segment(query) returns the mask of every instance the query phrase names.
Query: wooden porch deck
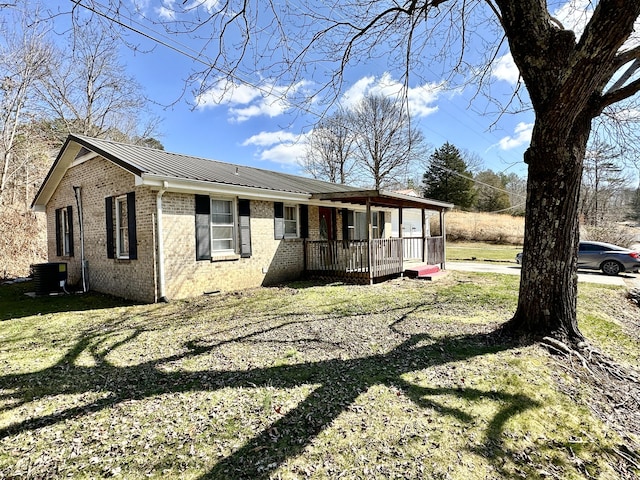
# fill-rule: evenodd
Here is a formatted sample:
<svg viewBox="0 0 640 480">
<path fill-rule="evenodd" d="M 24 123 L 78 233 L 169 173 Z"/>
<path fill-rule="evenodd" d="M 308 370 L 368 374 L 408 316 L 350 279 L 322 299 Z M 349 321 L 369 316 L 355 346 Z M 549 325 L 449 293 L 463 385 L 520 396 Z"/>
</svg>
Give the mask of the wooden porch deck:
<svg viewBox="0 0 640 480">
<path fill-rule="evenodd" d="M 414 261 L 420 261 L 433 265 L 444 265 L 445 260 L 444 243 L 444 237 L 427 237 L 426 239 L 420 238 L 394 238 L 352 241 L 305 241 L 305 270 L 307 275 L 325 278 L 333 278 L 361 283 L 370 283 L 376 280 L 393 276 L 403 274 L 405 262 Z"/>
</svg>

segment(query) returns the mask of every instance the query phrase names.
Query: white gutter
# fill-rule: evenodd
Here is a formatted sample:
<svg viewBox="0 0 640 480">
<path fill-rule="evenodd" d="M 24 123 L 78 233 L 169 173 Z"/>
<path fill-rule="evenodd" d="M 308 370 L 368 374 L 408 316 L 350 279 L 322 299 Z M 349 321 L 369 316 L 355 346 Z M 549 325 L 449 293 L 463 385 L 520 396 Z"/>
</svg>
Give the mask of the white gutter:
<svg viewBox="0 0 640 480">
<path fill-rule="evenodd" d="M 162 218 L 162 197 L 168 186 L 168 182 L 163 182 L 163 188 L 158 191 L 156 198 L 156 214 L 157 236 L 157 245 L 158 253 L 157 251 L 158 273 L 158 301 L 163 302 L 167 302 L 165 290 L 164 252 Z"/>
<path fill-rule="evenodd" d="M 143 177 L 137 176 L 135 178 L 136 186 L 147 186 L 153 189 L 160 188 L 178 193 L 198 193 L 207 194 L 216 193 L 243 198 L 258 200 L 280 201 L 300 203 L 307 203 L 310 199 L 312 195 L 304 193 L 288 192 L 273 190 L 268 190 L 263 188 L 234 185 L 210 182 L 170 178 L 143 174 Z M 170 181 L 171 185 L 169 189 L 168 185 Z"/>
</svg>

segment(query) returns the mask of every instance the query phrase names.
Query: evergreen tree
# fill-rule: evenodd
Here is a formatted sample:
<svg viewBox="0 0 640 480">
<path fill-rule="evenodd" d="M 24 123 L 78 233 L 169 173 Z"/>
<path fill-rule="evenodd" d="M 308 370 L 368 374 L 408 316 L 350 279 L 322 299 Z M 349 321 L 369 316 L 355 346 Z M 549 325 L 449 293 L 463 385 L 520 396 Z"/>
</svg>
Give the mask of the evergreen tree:
<svg viewBox="0 0 640 480">
<path fill-rule="evenodd" d="M 486 170 L 477 174 L 475 178 L 477 195 L 476 202 L 476 207 L 478 211 L 489 212 L 495 212 L 507 210 L 511 205 L 509 194 L 506 190 L 506 186 L 503 178 L 495 173 L 491 170 Z"/>
<path fill-rule="evenodd" d="M 423 176 L 423 192 L 425 197 L 452 203 L 462 209 L 468 209 L 473 205 L 475 197 L 473 186 L 472 174 L 468 169 L 468 165 L 462 157 L 459 150 L 453 145 L 447 142 L 430 156 L 428 169 Z"/>
</svg>

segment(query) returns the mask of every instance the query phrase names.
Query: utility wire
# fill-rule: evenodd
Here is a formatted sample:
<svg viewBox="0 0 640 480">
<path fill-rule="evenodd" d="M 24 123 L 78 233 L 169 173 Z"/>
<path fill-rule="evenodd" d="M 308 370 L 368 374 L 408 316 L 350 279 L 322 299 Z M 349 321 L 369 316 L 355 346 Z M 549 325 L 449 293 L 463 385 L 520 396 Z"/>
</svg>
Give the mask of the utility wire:
<svg viewBox="0 0 640 480">
<path fill-rule="evenodd" d="M 454 170 L 438 165 L 431 165 L 439 169 L 468 180 L 495 190 L 506 193 L 510 195 L 514 195 L 521 198 L 526 199 L 526 195 L 522 195 L 517 193 L 506 190 L 506 189 L 494 186 L 478 180 L 472 177 L 464 175 Z"/>
<path fill-rule="evenodd" d="M 137 28 L 118 19 L 110 16 L 106 13 L 91 6 L 83 4 L 81 0 L 71 0 L 74 4 L 87 10 L 121 27 L 186 57 L 235 81 L 255 89 L 260 92 L 297 108 L 321 120 L 323 115 L 293 101 L 284 94 L 274 94 L 271 90 L 244 79 L 234 72 L 224 70 L 217 66 L 208 58 L 200 52 L 161 33 L 149 27 L 126 15 L 119 12 L 119 16 L 132 24 L 137 24 L 141 28 Z M 443 167 L 439 167 L 445 171 L 493 189 L 524 198 L 526 197 L 479 181 L 471 177 L 464 176 L 458 172 Z M 343 124 L 343 127 L 354 133 L 352 126 Z M 105 9 L 109 9 L 104 5 L 95 1 L 95 3 Z M 151 33 L 144 32 L 143 28 Z M 166 41 L 159 38 L 164 37 Z M 479 134 L 472 129 L 474 133 Z"/>
</svg>

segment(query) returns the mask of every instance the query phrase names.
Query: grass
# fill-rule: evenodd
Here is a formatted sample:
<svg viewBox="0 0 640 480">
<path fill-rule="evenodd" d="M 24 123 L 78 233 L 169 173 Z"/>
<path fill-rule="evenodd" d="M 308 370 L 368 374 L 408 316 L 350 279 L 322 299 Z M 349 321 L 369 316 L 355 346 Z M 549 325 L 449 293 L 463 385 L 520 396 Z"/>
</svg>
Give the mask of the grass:
<svg viewBox="0 0 640 480">
<path fill-rule="evenodd" d="M 448 241 L 457 241 L 461 242 L 472 241 L 484 242 L 496 244 L 501 244 L 522 245 L 524 238 L 524 217 L 519 217 L 506 214 L 497 214 L 477 212 L 452 211 L 447 213 L 446 218 L 446 229 Z"/>
<path fill-rule="evenodd" d="M 522 252 L 522 246 L 514 245 L 502 245 L 479 242 L 447 242 L 446 255 L 447 261 L 476 261 L 496 263 L 515 263 L 516 254 Z"/>
<path fill-rule="evenodd" d="M 543 478 L 620 478 L 614 451 L 621 439 L 580 401 L 564 393 L 559 384 L 572 382 L 541 347 L 497 342 L 490 333 L 515 310 L 518 277 L 454 272 L 434 284 L 402 279 L 372 286 L 318 285 L 308 283 L 153 305 L 129 305 L 112 298 L 92 295 L 25 300 L 20 294 L 29 284 L 0 287 L 0 400 L 0 478 L 283 478 L 346 478 L 351 479 L 424 478 L 480 479 Z M 622 362 L 637 366 L 640 348 L 627 331 L 625 320 L 637 322 L 640 315 L 624 298 L 624 290 L 581 283 L 579 306 L 580 325 L 597 345 Z M 614 313 L 604 307 L 618 304 Z M 575 383 L 577 392 L 587 387 Z"/>
</svg>

